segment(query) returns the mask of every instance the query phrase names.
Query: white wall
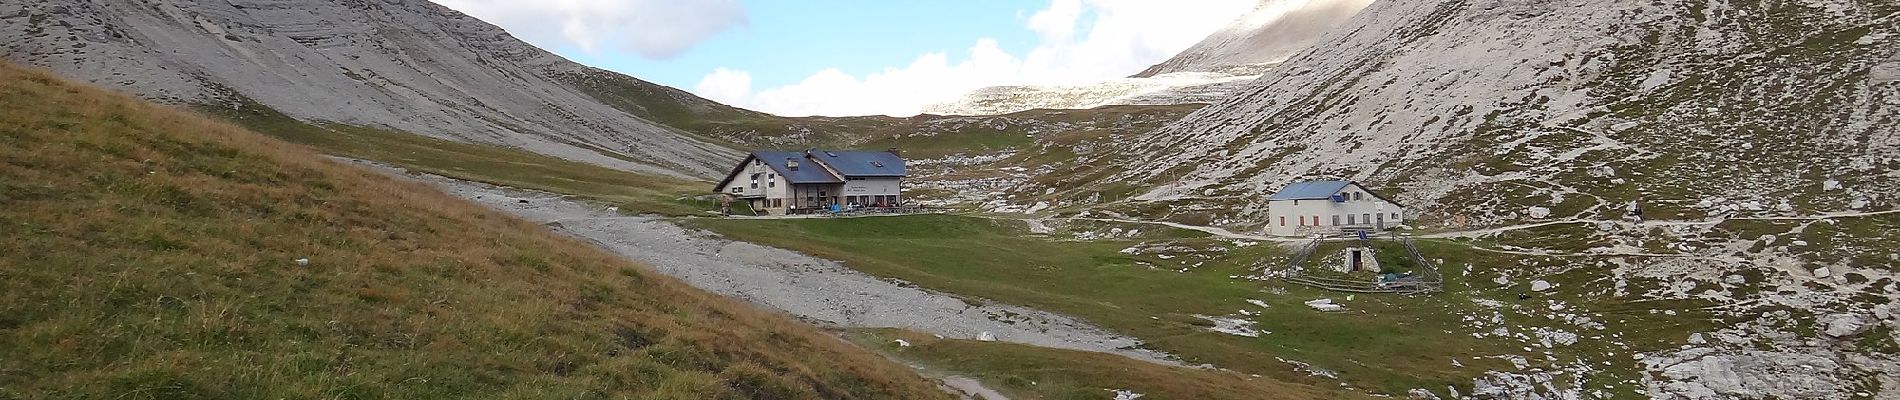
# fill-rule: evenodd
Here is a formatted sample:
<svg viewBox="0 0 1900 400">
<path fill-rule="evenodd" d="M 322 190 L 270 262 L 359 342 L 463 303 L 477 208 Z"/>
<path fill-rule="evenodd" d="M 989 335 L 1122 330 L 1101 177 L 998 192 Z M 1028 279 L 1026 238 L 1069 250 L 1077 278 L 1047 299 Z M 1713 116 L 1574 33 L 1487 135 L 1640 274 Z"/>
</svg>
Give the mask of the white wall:
<svg viewBox="0 0 1900 400">
<path fill-rule="evenodd" d="M 864 178 L 857 180 L 847 179 L 844 185 L 843 194 L 851 196 L 878 195 L 900 195 L 901 178 L 893 177 L 877 177 L 875 178 Z"/>
<path fill-rule="evenodd" d="M 769 186 L 770 176 L 776 175 L 769 166 L 764 165 L 751 158 L 747 158 L 745 166 L 733 179 L 724 186 L 717 189 L 719 193 L 745 198 L 768 195 L 768 189 L 774 189 Z M 753 177 L 756 173 L 758 177 L 757 188 L 753 187 Z M 732 190 L 736 188 L 737 192 Z"/>
<path fill-rule="evenodd" d="M 1383 214 L 1383 227 L 1389 230 L 1401 224 L 1408 217 L 1402 207 L 1378 198 L 1356 185 L 1349 185 L 1339 193 L 1362 193 L 1359 200 L 1351 200 L 1341 203 L 1325 199 L 1305 200 L 1278 200 L 1269 202 L 1268 234 L 1290 236 L 1302 236 L 1317 233 L 1337 233 L 1340 226 L 1355 225 L 1376 225 L 1381 221 L 1379 217 Z M 1301 226 L 1301 216 L 1305 216 L 1305 226 Z M 1338 216 L 1338 224 L 1334 224 L 1334 216 Z"/>
<path fill-rule="evenodd" d="M 806 194 L 795 190 L 786 178 L 770 167 L 749 158 L 746 165 L 733 180 L 718 189 L 720 193 L 746 198 L 764 197 L 762 201 L 754 203 L 754 209 L 762 211 L 770 211 L 775 214 L 782 213 L 783 208 L 793 206 L 795 199 L 800 202 Z M 838 197 L 840 202 L 847 201 L 846 196 L 898 196 L 901 202 L 902 177 L 875 177 L 856 180 L 847 180 L 842 184 L 803 185 L 800 189 L 815 195 L 819 191 L 826 192 L 825 202 L 832 196 Z M 768 210 L 771 199 L 783 199 L 780 208 Z M 758 188 L 752 187 L 754 173 L 758 176 Z M 739 192 L 732 192 L 736 188 Z"/>
</svg>

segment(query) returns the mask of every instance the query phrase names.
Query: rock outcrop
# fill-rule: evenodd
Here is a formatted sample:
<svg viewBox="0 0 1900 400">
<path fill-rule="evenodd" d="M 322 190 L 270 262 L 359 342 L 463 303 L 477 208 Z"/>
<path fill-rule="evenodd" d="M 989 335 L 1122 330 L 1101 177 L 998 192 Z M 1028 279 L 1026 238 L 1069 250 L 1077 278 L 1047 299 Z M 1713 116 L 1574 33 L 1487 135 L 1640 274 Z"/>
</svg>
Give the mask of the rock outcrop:
<svg viewBox="0 0 1900 400">
<path fill-rule="evenodd" d="M 678 106 L 715 106 L 700 98 L 617 74 L 583 66 L 517 40 L 496 26 L 424 0 L 4 0 L 7 15 L 0 15 L 0 56 L 161 102 L 225 108 L 253 102 L 305 121 L 384 127 L 453 140 L 498 144 L 634 171 L 685 177 L 718 175 L 738 153 L 637 116 L 646 111 L 604 100 L 603 81 L 646 91 Z"/>
<path fill-rule="evenodd" d="M 1268 194 L 1291 180 L 1318 177 L 1351 179 L 1386 187 L 1420 211 L 1456 210 L 1478 224 L 1521 218 L 1523 207 L 1553 205 L 1551 218 L 1621 216 L 1623 204 L 1646 201 L 1643 193 L 1693 193 L 1725 203 L 1758 204 L 1726 211 L 1644 202 L 1653 214 L 1738 214 L 1881 208 L 1895 203 L 1900 184 L 1887 173 L 1900 165 L 1900 85 L 1884 77 L 1900 59 L 1899 5 L 1881 1 L 1819 0 L 1774 4 L 1700 0 L 1599 0 L 1565 3 L 1490 0 L 1375 2 L 1344 27 L 1267 73 L 1235 97 L 1208 107 L 1150 136 L 1127 160 L 1145 160 L 1122 177 L 1148 180 L 1155 189 L 1140 199 L 1229 202 L 1241 193 Z M 1235 220 L 1264 219 L 1264 201 L 1253 195 L 1251 204 L 1233 205 Z M 1828 179 L 1839 181 L 1837 194 L 1792 200 Z M 1234 195 L 1197 200 L 1208 192 Z"/>
<path fill-rule="evenodd" d="M 1344 24 L 1370 4 L 1373 0 L 1264 0 L 1252 11 L 1236 19 L 1227 26 L 1173 57 L 1133 76 L 1147 77 L 1180 72 L 1216 72 L 1247 66 L 1276 64 L 1321 40 L 1333 29 Z"/>
</svg>

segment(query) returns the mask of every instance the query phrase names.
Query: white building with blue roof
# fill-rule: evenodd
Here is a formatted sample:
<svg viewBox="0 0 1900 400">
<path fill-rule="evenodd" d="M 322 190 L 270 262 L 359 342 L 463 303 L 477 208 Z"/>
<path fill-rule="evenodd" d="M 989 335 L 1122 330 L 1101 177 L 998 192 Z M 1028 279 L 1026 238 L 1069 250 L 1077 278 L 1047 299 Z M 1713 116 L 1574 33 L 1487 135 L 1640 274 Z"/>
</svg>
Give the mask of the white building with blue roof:
<svg viewBox="0 0 1900 400">
<path fill-rule="evenodd" d="M 907 174 L 906 162 L 895 149 L 887 151 L 849 151 L 812 149 L 801 152 L 767 151 L 753 151 L 713 188 L 716 192 L 747 203 L 758 214 L 781 215 L 820 211 L 834 208 L 871 208 L 894 207 L 902 202 L 901 185 Z"/>
<path fill-rule="evenodd" d="M 1374 193 L 1356 182 L 1330 180 L 1297 182 L 1290 184 L 1269 197 L 1269 234 L 1283 236 L 1303 236 L 1358 231 L 1385 231 L 1400 225 L 1408 217 L 1401 205 Z"/>
</svg>

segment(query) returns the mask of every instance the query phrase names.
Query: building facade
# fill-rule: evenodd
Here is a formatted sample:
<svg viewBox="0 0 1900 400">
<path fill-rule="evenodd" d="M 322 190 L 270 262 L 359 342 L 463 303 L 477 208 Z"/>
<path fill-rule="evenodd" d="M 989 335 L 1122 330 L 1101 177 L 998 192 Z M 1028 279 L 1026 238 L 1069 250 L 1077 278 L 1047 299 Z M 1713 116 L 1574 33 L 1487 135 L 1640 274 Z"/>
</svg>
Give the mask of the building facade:
<svg viewBox="0 0 1900 400">
<path fill-rule="evenodd" d="M 1401 225 L 1408 217 L 1400 204 L 1373 193 L 1354 181 L 1307 181 L 1290 184 L 1269 197 L 1269 234 L 1283 236 L 1301 236 L 1359 231 L 1385 231 Z"/>
<path fill-rule="evenodd" d="M 895 149 L 888 151 L 831 151 L 814 149 L 801 152 L 755 151 L 737 165 L 729 175 L 713 188 L 716 192 L 748 205 L 755 213 L 763 215 L 782 215 L 825 211 L 830 209 L 895 207 L 902 201 L 901 186 L 907 174 L 905 162 Z"/>
</svg>

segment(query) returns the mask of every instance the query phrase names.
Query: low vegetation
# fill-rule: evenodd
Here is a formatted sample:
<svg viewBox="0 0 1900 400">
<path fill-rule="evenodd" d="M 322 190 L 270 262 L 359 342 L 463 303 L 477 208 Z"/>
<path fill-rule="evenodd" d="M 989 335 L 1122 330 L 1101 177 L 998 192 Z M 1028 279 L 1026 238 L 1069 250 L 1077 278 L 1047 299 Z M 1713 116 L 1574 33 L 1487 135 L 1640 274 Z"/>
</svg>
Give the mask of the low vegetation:
<svg viewBox="0 0 1900 400">
<path fill-rule="evenodd" d="M 526 222 L 449 197 L 424 186 L 341 165 L 300 147 L 186 113 L 62 82 L 49 75 L 0 65 L 0 228 L 0 385 L 0 398 L 192 398 L 827 398 L 906 399 L 946 397 L 934 384 L 902 366 L 815 329 L 709 294 Z M 360 133 L 344 136 L 362 151 L 415 151 L 417 164 L 432 157 L 459 157 L 456 146 L 431 154 L 432 143 L 372 149 L 396 138 Z"/>
<path fill-rule="evenodd" d="M 1232 249 L 1194 265 L 1184 258 L 1120 252 L 1140 242 L 1131 240 L 1066 241 L 1029 235 L 1020 222 L 956 216 L 916 216 L 829 220 L 697 220 L 692 223 L 738 239 L 792 249 L 835 260 L 871 274 L 906 280 L 927 288 L 1069 314 L 1148 341 L 1151 347 L 1178 355 L 1191 364 L 1207 363 L 1288 382 L 1338 385 L 1297 371 L 1274 355 L 1356 373 L 1357 383 L 1404 391 L 1408 385 L 1447 381 L 1470 372 L 1442 370 L 1447 353 L 1459 355 L 1475 346 L 1453 335 L 1427 351 L 1407 348 L 1416 341 L 1399 335 L 1424 322 L 1425 326 L 1456 325 L 1449 317 L 1405 311 L 1407 301 L 1393 300 L 1380 310 L 1398 315 L 1352 313 L 1315 318 L 1300 302 L 1329 294 L 1294 286 L 1279 294 L 1264 292 L 1261 283 L 1232 277 L 1250 274 L 1257 260 L 1280 255 L 1283 251 L 1267 245 Z M 1217 316 L 1251 308 L 1261 328 L 1275 333 L 1253 338 L 1210 332 L 1212 323 L 1196 315 Z M 1213 239 L 1177 239 L 1168 241 L 1182 247 L 1214 245 Z M 1261 298 L 1273 308 L 1262 309 L 1244 300 Z M 1431 300 L 1435 308 L 1445 307 L 1442 301 Z"/>
<path fill-rule="evenodd" d="M 1043 348 L 1011 343 L 937 338 L 933 335 L 897 330 L 882 329 L 860 332 L 853 337 L 863 346 L 876 349 L 894 357 L 925 366 L 927 370 L 975 378 L 1015 399 L 1087 399 L 1111 397 L 1117 390 L 1141 394 L 1142 398 L 1219 400 L 1224 399 L 1273 400 L 1354 397 L 1346 394 L 1223 370 L 1167 366 L 1105 353 Z"/>
<path fill-rule="evenodd" d="M 626 209 L 669 215 L 682 215 L 713 209 L 712 201 L 697 198 L 710 190 L 711 184 L 634 173 L 515 149 L 483 144 L 454 142 L 385 129 L 334 123 L 313 123 L 297 120 L 254 102 L 240 100 L 231 106 L 205 105 L 197 107 L 200 111 L 229 120 L 257 132 L 312 147 L 329 154 L 388 163 L 420 172 L 499 185 L 569 194 L 620 205 Z"/>
<path fill-rule="evenodd" d="M 1447 273 L 1447 293 L 1429 296 L 1348 295 L 1269 280 L 1242 279 L 1284 264 L 1287 250 L 1267 243 L 1245 246 L 1209 238 L 1108 239 L 1079 241 L 1029 233 L 1019 221 L 941 215 L 845 219 L 783 220 L 695 220 L 690 223 L 737 239 L 793 249 L 842 262 L 871 274 L 905 280 L 926 288 L 1074 315 L 1117 332 L 1145 339 L 1148 347 L 1178 355 L 1192 365 L 1205 363 L 1277 381 L 1329 388 L 1345 385 L 1374 393 L 1402 395 L 1414 387 L 1441 390 L 1447 384 L 1465 385 L 1489 370 L 1513 370 L 1507 358 L 1597 360 L 1606 355 L 1661 348 L 1709 325 L 1706 313 L 1692 311 L 1703 304 L 1657 302 L 1624 298 L 1591 298 L 1590 292 L 1610 284 L 1577 261 L 1492 253 L 1448 241 L 1422 241 L 1422 250 L 1457 271 Z M 1572 312 L 1586 305 L 1630 335 L 1551 348 L 1527 346 L 1512 337 L 1475 337 L 1466 316 L 1490 317 L 1495 311 L 1512 332 L 1542 326 L 1596 336 L 1545 316 L 1544 301 L 1566 301 Z M 1011 381 L 1049 374 L 1105 387 L 1121 382 L 1091 373 L 1095 366 L 1065 363 L 1035 364 L 976 360 L 968 357 L 920 356 L 925 361 L 985 378 L 992 386 L 1011 387 Z M 1518 293 L 1528 292 L 1523 279 L 1504 286 L 1481 280 L 1497 274 L 1540 277 L 1567 286 L 1562 295 L 1539 293 L 1533 301 L 1514 301 Z M 1624 394 L 1639 390 L 1622 381 L 1638 372 L 1625 356 L 1591 380 L 1592 387 L 1609 387 Z M 1215 324 L 1201 316 L 1232 318 L 1254 322 L 1263 335 L 1247 337 L 1211 331 Z M 1338 313 L 1319 313 L 1301 303 L 1318 298 L 1332 298 L 1349 309 Z M 1665 315 L 1649 311 L 1663 309 L 1683 310 Z M 985 350 L 1005 354 L 1011 347 Z M 1046 354 L 1014 358 L 1056 357 Z"/>
</svg>

